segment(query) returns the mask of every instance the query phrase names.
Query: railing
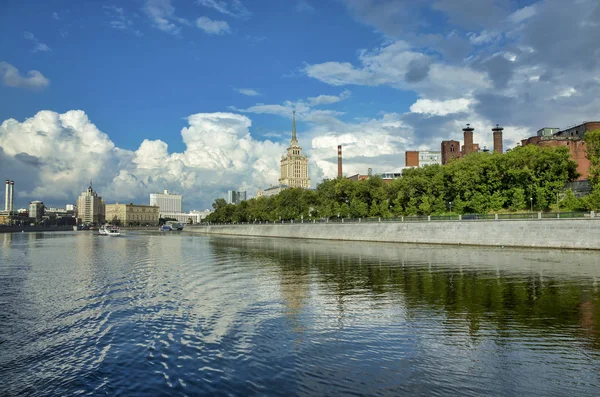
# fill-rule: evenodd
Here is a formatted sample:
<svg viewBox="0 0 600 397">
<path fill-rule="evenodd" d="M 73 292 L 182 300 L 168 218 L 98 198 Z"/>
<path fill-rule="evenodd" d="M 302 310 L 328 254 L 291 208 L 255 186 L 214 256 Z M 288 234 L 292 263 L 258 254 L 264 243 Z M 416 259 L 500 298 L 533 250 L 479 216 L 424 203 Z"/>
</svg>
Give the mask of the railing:
<svg viewBox="0 0 600 397">
<path fill-rule="evenodd" d="M 408 216 L 386 218 L 378 217 L 352 218 L 332 217 L 334 218 L 303 219 L 267 221 L 260 221 L 221 223 L 212 222 L 199 224 L 193 226 L 222 225 L 235 225 L 268 224 L 272 225 L 293 224 L 309 224 L 366 223 L 415 222 L 438 222 L 475 221 L 540 220 L 559 219 L 563 220 L 570 219 L 595 219 L 600 220 L 600 216 L 596 216 L 595 211 L 589 212 L 539 212 L 517 213 L 487 214 L 470 214 L 430 215 Z"/>
</svg>

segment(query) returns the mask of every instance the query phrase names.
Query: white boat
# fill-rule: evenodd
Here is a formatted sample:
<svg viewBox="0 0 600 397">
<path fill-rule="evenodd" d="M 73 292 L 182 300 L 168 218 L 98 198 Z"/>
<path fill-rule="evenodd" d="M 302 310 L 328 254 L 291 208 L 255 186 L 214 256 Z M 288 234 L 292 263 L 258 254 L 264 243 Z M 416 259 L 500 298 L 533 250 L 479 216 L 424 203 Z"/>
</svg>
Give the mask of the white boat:
<svg viewBox="0 0 600 397">
<path fill-rule="evenodd" d="M 173 229 L 171 225 L 169 224 L 165 224 L 161 226 L 159 230 L 162 231 L 172 231 Z"/>
<path fill-rule="evenodd" d="M 120 228 L 116 226 L 109 225 L 105 225 L 101 227 L 100 226 L 98 233 L 99 235 L 116 236 L 120 236 Z"/>
</svg>

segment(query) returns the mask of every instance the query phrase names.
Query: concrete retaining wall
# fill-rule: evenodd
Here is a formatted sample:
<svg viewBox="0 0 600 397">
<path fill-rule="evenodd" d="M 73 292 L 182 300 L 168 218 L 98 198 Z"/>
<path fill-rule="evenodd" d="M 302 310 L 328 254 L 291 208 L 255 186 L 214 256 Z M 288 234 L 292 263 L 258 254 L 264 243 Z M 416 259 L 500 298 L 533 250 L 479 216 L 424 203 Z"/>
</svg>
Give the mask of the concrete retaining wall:
<svg viewBox="0 0 600 397">
<path fill-rule="evenodd" d="M 493 221 L 385 222 L 378 223 L 266 224 L 232 225 L 216 225 L 193 227 L 187 227 L 184 232 L 264 237 L 362 241 L 462 245 L 520 247 L 579 249 L 589 249 L 600 250 L 600 219 L 588 219 L 556 220 L 551 219 L 535 220 Z"/>
</svg>

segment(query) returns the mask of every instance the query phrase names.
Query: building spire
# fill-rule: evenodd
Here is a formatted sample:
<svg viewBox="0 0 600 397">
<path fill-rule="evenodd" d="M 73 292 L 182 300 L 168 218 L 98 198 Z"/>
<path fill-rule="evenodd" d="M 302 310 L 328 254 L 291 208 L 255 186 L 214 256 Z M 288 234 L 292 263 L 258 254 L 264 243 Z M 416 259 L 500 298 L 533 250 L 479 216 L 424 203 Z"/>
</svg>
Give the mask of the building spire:
<svg viewBox="0 0 600 397">
<path fill-rule="evenodd" d="M 295 109 L 293 112 L 292 133 L 292 142 L 297 142 L 296 132 L 296 128 Z"/>
</svg>

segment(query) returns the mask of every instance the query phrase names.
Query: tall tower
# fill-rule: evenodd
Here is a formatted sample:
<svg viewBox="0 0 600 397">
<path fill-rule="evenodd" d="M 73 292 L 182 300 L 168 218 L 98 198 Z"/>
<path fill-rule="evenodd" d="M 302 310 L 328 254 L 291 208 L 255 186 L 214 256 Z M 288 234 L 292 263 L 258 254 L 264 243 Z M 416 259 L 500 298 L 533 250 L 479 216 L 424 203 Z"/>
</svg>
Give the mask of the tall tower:
<svg viewBox="0 0 600 397">
<path fill-rule="evenodd" d="M 5 211 L 9 211 L 10 195 L 10 181 L 8 180 L 6 180 L 5 185 L 5 205 L 4 207 Z"/>
<path fill-rule="evenodd" d="M 340 145 L 338 145 L 338 177 L 341 178 L 342 176 L 342 146 Z"/>
<path fill-rule="evenodd" d="M 292 188 L 299 187 L 307 189 L 310 188 L 310 179 L 308 176 L 308 157 L 302 154 L 302 149 L 299 145 L 297 138 L 296 129 L 295 111 L 293 112 L 292 131 L 292 137 L 286 154 L 282 156 L 280 164 L 281 164 L 281 174 L 279 180 L 279 185 L 285 185 Z"/>
<path fill-rule="evenodd" d="M 12 179 L 10 182 L 10 198 L 9 207 L 9 211 L 12 212 L 14 211 L 14 182 Z"/>
<path fill-rule="evenodd" d="M 503 152 L 503 128 L 496 124 L 496 127 L 492 129 L 493 133 L 493 138 L 494 152 L 502 154 Z"/>
<path fill-rule="evenodd" d="M 463 151 L 465 156 L 466 155 L 470 154 L 473 150 L 473 132 L 474 130 L 468 123 L 466 128 L 463 128 L 464 140 L 464 146 Z"/>
</svg>

